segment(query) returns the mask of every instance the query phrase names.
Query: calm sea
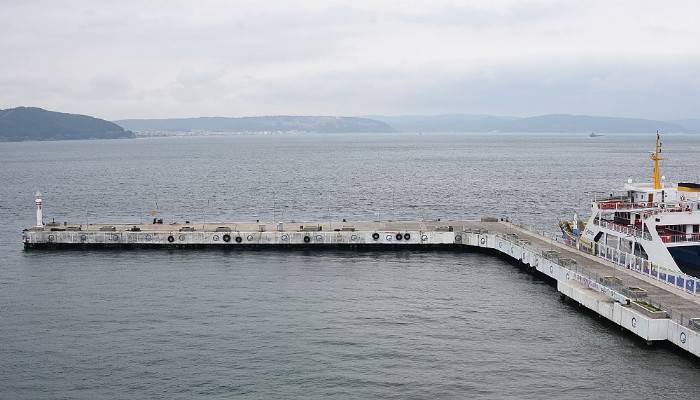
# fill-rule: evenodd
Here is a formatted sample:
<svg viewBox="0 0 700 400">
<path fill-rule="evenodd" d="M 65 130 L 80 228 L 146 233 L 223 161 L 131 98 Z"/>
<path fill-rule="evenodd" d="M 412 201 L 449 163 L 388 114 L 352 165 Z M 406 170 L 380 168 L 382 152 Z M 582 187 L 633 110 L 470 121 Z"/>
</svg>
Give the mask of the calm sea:
<svg viewBox="0 0 700 400">
<path fill-rule="evenodd" d="M 465 252 L 327 252 L 109 251 L 23 252 L 20 241 L 22 229 L 34 223 L 33 192 L 43 192 L 46 220 L 82 222 L 145 221 L 155 207 L 166 220 L 244 220 L 472 218 L 502 215 L 555 233 L 558 219 L 586 211 L 591 193 L 620 188 L 628 178 L 650 180 L 653 135 L 614 135 L 595 138 L 579 135 L 427 134 L 357 134 L 155 138 L 126 140 L 0 143 L 0 399 L 106 398 L 249 398 L 253 399 L 442 398 L 605 398 L 628 399 L 651 398 L 697 399 L 700 364 L 666 346 L 649 347 L 611 325 L 560 301 L 555 288 L 496 258 Z M 700 137 L 666 134 L 664 172 L 669 181 L 700 180 Z"/>
</svg>

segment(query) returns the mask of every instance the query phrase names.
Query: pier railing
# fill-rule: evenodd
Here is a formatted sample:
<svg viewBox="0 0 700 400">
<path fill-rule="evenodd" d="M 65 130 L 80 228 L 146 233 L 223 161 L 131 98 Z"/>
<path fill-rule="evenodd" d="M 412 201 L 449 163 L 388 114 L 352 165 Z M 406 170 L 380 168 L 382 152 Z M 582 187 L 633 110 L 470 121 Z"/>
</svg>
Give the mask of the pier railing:
<svg viewBox="0 0 700 400">
<path fill-rule="evenodd" d="M 652 263 L 643 258 L 600 243 L 596 243 L 597 248 L 597 252 L 591 253 L 586 253 L 606 260 L 617 266 L 633 271 L 657 281 L 664 283 L 674 289 L 698 296 L 700 296 L 700 278 L 694 277 L 658 264 Z M 520 224 L 512 224 L 517 227 L 539 235 L 545 239 L 580 251 L 577 247 L 575 242 L 565 238 L 561 235 L 557 235 Z"/>
<path fill-rule="evenodd" d="M 666 312 L 669 319 L 685 327 L 692 329 L 696 331 L 700 331 L 700 325 L 696 322 L 700 315 L 692 315 L 671 308 L 667 306 L 660 300 L 645 293 L 641 293 L 624 284 L 621 279 L 612 279 L 608 276 L 603 276 L 580 265 L 574 259 L 563 258 L 553 252 L 541 249 L 528 244 L 524 240 L 519 240 L 516 236 L 504 234 L 497 234 L 498 238 L 526 250 L 532 254 L 556 264 L 570 272 L 572 276 L 577 277 L 577 281 L 585 286 L 598 288 L 600 292 L 606 292 L 610 291 L 615 292 L 627 298 L 631 301 L 641 301 Z M 564 242 L 559 240 L 556 236 L 550 236 L 547 232 L 534 230 L 531 230 L 551 240 L 564 244 Z M 515 225 L 526 230 L 522 225 Z M 602 288 L 606 288 L 608 290 L 600 290 Z"/>
<path fill-rule="evenodd" d="M 526 241 L 520 240 L 515 236 L 497 234 L 498 238 L 507 242 L 513 245 L 518 246 L 540 258 L 545 259 L 562 267 L 572 273 L 580 275 L 592 282 L 601 283 L 604 277 L 596 272 L 588 270 L 573 259 L 562 257 L 557 253 L 550 250 L 544 250 L 526 243 Z M 603 286 L 620 293 L 624 293 L 626 286 L 620 283 L 608 282 Z M 545 232 L 537 232 L 541 234 Z"/>
<path fill-rule="evenodd" d="M 682 273 L 651 262 L 646 259 L 636 255 L 624 252 L 611 246 L 607 246 L 603 244 L 598 244 L 596 255 L 628 270 L 631 270 L 645 276 L 687 293 L 695 295 L 700 295 L 700 279 L 693 276 Z"/>
</svg>

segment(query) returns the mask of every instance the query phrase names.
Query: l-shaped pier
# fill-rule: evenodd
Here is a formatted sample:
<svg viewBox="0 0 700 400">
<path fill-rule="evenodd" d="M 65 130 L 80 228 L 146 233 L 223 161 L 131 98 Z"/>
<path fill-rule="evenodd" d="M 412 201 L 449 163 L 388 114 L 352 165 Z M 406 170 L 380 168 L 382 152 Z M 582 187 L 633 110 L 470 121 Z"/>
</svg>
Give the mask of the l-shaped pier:
<svg viewBox="0 0 700 400">
<path fill-rule="evenodd" d="M 508 258 L 555 281 L 561 295 L 576 302 L 650 343 L 657 341 L 667 341 L 700 358 L 700 277 L 693 282 L 661 280 L 647 272 L 628 269 L 579 250 L 553 238 L 499 219 L 485 218 L 478 221 L 455 221 L 321 222 L 301 222 L 269 223 L 251 222 L 163 224 L 156 220 L 151 224 L 92 224 L 88 225 L 50 224 L 27 229 L 23 233 L 24 249 L 97 248 L 158 248 L 183 249 L 199 247 L 230 249 L 271 248 L 320 248 L 419 249 L 426 248 L 479 249 Z"/>
</svg>

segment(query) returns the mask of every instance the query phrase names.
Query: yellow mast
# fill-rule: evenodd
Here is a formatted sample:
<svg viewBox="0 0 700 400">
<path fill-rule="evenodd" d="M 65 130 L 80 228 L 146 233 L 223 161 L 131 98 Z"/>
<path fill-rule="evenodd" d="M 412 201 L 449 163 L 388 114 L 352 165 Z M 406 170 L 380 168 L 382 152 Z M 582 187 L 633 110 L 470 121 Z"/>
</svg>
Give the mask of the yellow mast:
<svg viewBox="0 0 700 400">
<path fill-rule="evenodd" d="M 660 175 L 660 171 L 659 162 L 662 158 L 660 154 L 661 152 L 661 145 L 660 136 L 658 130 L 657 131 L 655 151 L 650 155 L 650 159 L 654 161 L 654 170 L 653 175 L 654 185 L 654 189 L 662 189 L 662 184 Z"/>
</svg>

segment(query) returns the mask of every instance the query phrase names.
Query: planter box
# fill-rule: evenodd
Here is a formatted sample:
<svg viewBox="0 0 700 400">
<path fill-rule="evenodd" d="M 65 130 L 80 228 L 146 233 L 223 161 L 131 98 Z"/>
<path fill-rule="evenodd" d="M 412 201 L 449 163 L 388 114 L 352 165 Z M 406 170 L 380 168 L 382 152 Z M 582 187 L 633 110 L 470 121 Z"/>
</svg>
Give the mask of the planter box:
<svg viewBox="0 0 700 400">
<path fill-rule="evenodd" d="M 689 320 L 689 325 L 693 330 L 700 331 L 700 318 L 693 318 Z"/>
<path fill-rule="evenodd" d="M 599 281 L 602 285 L 610 287 L 613 286 L 617 287 L 622 286 L 622 280 L 619 278 L 612 276 L 605 276 L 601 278 L 600 277 Z"/>
<path fill-rule="evenodd" d="M 653 311 L 640 304 L 636 302 L 632 302 L 630 305 L 632 309 L 641 313 L 650 318 L 655 319 L 662 319 L 669 318 L 669 317 L 665 310 Z"/>
<path fill-rule="evenodd" d="M 647 291 L 643 289 L 636 287 L 628 287 L 621 290 L 621 292 L 626 296 L 634 300 L 642 299 L 647 297 Z"/>
</svg>

